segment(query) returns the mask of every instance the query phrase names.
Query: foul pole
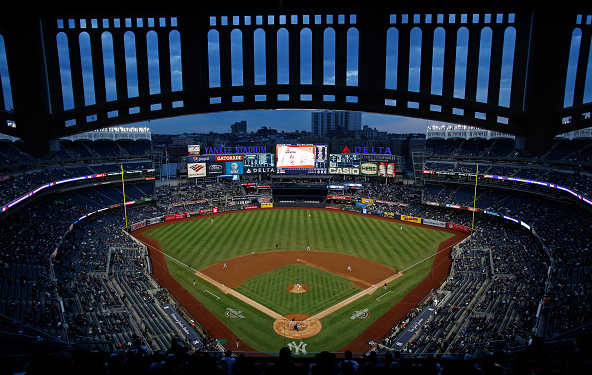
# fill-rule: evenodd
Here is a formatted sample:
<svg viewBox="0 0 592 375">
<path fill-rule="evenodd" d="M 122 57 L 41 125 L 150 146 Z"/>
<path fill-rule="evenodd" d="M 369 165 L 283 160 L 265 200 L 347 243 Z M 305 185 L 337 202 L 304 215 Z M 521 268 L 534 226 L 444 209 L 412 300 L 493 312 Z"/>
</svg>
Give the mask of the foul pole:
<svg viewBox="0 0 592 375">
<path fill-rule="evenodd" d="M 121 165 L 121 173 L 122 183 L 123 199 L 124 211 L 125 221 L 125 225 L 126 231 L 128 228 L 128 222 L 127 217 L 126 202 L 125 193 L 124 176 L 123 165 Z"/>
<path fill-rule="evenodd" d="M 473 231 L 475 214 L 476 200 L 477 187 L 478 175 L 478 163 L 477 165 L 475 179 L 474 193 L 474 197 L 473 210 L 472 217 L 471 234 Z"/>
</svg>

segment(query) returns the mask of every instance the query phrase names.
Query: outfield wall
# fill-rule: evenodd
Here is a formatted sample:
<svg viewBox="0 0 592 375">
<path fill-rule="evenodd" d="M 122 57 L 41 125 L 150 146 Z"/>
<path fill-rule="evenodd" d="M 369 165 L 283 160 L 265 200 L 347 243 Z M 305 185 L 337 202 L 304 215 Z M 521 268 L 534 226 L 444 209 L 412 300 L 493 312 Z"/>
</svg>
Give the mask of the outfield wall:
<svg viewBox="0 0 592 375">
<path fill-rule="evenodd" d="M 130 225 L 130 232 L 132 232 L 150 225 L 184 219 L 192 217 L 225 212 L 264 208 L 274 208 L 274 203 L 262 203 L 258 204 L 241 207 L 225 208 L 216 208 L 218 207 L 161 216 L 143 220 Z M 364 214 L 380 216 L 394 219 L 416 224 L 422 224 L 435 227 L 446 228 L 465 233 L 470 233 L 470 228 L 466 226 L 450 222 L 445 222 L 417 217 L 396 214 L 396 213 L 380 211 L 372 211 L 365 208 L 358 210 L 345 210 L 341 207 L 329 205 L 325 205 L 323 208 L 329 210 L 334 210 L 363 213 Z"/>
</svg>

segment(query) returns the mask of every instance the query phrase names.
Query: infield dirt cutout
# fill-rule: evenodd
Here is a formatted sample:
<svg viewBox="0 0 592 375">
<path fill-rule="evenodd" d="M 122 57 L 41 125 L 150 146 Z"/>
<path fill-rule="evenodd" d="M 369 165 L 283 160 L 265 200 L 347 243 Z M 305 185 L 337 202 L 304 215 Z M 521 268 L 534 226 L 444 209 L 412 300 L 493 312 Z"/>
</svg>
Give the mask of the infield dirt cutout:
<svg viewBox="0 0 592 375">
<path fill-rule="evenodd" d="M 252 306 L 267 315 L 275 319 L 274 329 L 279 335 L 291 338 L 305 338 L 313 336 L 319 332 L 322 326 L 320 319 L 364 296 L 372 293 L 403 274 L 394 269 L 374 261 L 351 255 L 316 251 L 292 250 L 294 251 L 273 251 L 246 255 L 218 262 L 195 273 L 198 276 L 218 287 L 223 293 L 230 294 Z M 283 316 L 259 303 L 232 289 L 240 285 L 247 279 L 291 264 L 305 264 L 351 280 L 357 286 L 364 290 L 336 304 L 313 316 L 302 314 L 290 314 Z M 309 289 L 306 285 L 300 283 L 300 291 L 295 283 L 287 286 L 289 292 L 302 293 Z"/>
</svg>

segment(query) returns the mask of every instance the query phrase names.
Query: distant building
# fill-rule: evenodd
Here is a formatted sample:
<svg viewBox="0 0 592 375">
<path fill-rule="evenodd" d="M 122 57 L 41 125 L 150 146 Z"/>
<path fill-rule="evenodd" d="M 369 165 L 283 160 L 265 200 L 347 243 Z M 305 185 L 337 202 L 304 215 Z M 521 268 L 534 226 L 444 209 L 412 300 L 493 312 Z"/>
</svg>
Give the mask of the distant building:
<svg viewBox="0 0 592 375">
<path fill-rule="evenodd" d="M 171 138 L 172 142 L 172 144 L 176 146 L 187 145 L 195 144 L 196 143 L 194 138 L 193 137 L 177 136 L 178 137 L 173 137 Z"/>
<path fill-rule="evenodd" d="M 247 122 L 243 120 L 244 121 L 236 122 L 232 125 L 231 126 L 231 132 L 232 134 L 247 133 Z"/>
<path fill-rule="evenodd" d="M 264 126 L 257 130 L 257 135 L 263 137 L 274 136 L 278 134 L 278 131 L 275 129 L 268 128 L 265 126 Z"/>
<path fill-rule="evenodd" d="M 313 136 L 323 136 L 328 134 L 329 132 L 341 129 L 348 131 L 357 131 L 361 130 L 362 113 L 355 111 L 330 111 L 326 110 L 326 111 L 315 112 L 311 113 L 311 131 Z"/>
<path fill-rule="evenodd" d="M 371 129 L 368 125 L 364 125 L 361 130 L 357 131 L 356 134 L 356 138 L 369 139 L 385 139 L 387 135 L 387 132 L 381 132 L 379 131 L 375 128 Z"/>
</svg>

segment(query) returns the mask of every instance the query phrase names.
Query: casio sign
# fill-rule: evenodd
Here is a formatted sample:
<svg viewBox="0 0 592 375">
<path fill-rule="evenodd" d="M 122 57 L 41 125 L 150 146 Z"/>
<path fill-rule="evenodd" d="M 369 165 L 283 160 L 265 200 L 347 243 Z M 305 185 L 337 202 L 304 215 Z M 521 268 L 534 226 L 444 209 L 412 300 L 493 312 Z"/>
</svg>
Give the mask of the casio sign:
<svg viewBox="0 0 592 375">
<path fill-rule="evenodd" d="M 360 173 L 360 169 L 358 168 L 340 168 L 330 167 L 329 170 L 329 174 L 340 174 L 359 175 Z"/>
</svg>

